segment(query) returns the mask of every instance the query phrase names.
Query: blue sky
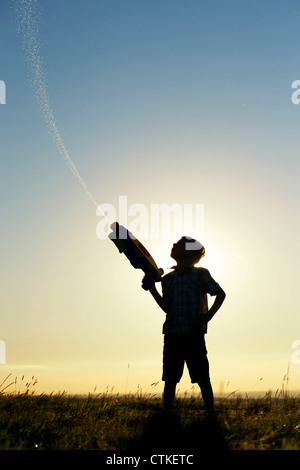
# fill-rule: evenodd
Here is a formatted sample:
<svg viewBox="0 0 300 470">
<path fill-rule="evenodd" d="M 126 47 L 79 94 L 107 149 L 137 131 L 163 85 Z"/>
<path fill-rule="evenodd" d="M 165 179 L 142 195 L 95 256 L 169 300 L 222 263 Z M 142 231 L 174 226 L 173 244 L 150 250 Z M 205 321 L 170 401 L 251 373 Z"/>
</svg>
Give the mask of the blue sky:
<svg viewBox="0 0 300 470">
<path fill-rule="evenodd" d="M 291 343 L 299 337 L 299 315 L 293 298 L 298 278 L 299 147 L 297 141 L 300 107 L 291 103 L 291 83 L 300 77 L 297 49 L 299 31 L 300 5 L 295 1 L 132 1 L 40 0 L 40 41 L 50 101 L 60 132 L 73 161 L 97 201 L 117 204 L 120 195 L 127 195 L 129 203 L 204 204 L 206 256 L 204 262 L 227 293 L 226 303 L 212 324 L 207 338 L 216 391 L 220 382 L 231 382 L 233 387 L 247 389 L 264 375 L 259 387 L 276 389 L 280 385 L 292 352 Z M 0 8 L 0 79 L 6 82 L 7 104 L 0 106 L 1 145 L 2 302 L 0 339 L 7 344 L 7 364 L 0 369 L 0 373 L 38 369 L 42 388 L 90 391 L 95 386 L 117 385 L 122 391 L 129 362 L 133 389 L 140 381 L 146 385 L 160 379 L 161 329 L 163 317 L 147 294 L 140 289 L 140 274 L 132 269 L 107 241 L 97 239 L 95 210 L 53 143 L 34 97 L 21 45 L 22 37 L 16 32 L 14 2 L 2 1 Z M 174 241 L 172 237 L 159 243 L 155 240 L 144 240 L 157 262 L 167 269 L 169 248 Z M 291 365 L 291 387 L 300 388 L 298 365 Z M 79 384 L 74 371 L 81 360 L 82 379 Z"/>
</svg>

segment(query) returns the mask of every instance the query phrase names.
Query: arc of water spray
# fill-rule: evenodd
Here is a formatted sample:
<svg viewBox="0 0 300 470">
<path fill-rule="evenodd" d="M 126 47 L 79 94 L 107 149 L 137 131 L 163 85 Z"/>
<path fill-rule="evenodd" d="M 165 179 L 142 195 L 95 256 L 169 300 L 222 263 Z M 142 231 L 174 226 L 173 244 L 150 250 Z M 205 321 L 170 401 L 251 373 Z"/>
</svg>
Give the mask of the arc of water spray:
<svg viewBox="0 0 300 470">
<path fill-rule="evenodd" d="M 38 4 L 38 0 L 11 0 L 15 8 L 17 31 L 23 36 L 22 47 L 25 54 L 25 58 L 29 71 L 29 79 L 34 91 L 35 98 L 38 103 L 49 132 L 53 139 L 60 153 L 66 161 L 70 170 L 79 182 L 89 198 L 97 208 L 102 212 L 97 202 L 85 183 L 70 156 L 66 148 L 58 128 L 53 111 L 51 107 L 47 89 L 46 78 L 46 73 L 40 45 L 39 33 L 40 13 Z M 104 213 L 104 217 L 107 218 Z"/>
</svg>

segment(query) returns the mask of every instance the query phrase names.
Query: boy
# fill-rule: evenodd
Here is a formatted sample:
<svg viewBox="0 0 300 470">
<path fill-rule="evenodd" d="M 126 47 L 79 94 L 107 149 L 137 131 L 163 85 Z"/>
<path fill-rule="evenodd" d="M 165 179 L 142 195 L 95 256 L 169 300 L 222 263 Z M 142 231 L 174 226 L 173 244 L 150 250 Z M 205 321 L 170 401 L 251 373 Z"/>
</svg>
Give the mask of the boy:
<svg viewBox="0 0 300 470">
<path fill-rule="evenodd" d="M 209 374 L 209 366 L 204 336 L 207 331 L 207 324 L 219 309 L 225 298 L 225 293 L 219 285 L 213 279 L 207 269 L 194 267 L 205 254 L 205 249 L 200 243 L 193 239 L 183 236 L 178 242 L 174 244 L 170 255 L 177 263 L 173 271 L 162 278 L 162 297 L 158 292 L 154 283 L 149 290 L 155 300 L 166 314 L 166 319 L 163 326 L 164 341 L 163 360 L 163 375 L 162 379 L 165 383 L 163 395 L 163 412 L 170 413 L 175 397 L 176 386 L 183 374 L 184 362 L 186 362 L 192 383 L 198 383 L 206 409 L 209 415 L 214 414 L 214 399 Z M 207 303 L 207 293 L 216 297 L 214 302 L 209 311 Z"/>
</svg>

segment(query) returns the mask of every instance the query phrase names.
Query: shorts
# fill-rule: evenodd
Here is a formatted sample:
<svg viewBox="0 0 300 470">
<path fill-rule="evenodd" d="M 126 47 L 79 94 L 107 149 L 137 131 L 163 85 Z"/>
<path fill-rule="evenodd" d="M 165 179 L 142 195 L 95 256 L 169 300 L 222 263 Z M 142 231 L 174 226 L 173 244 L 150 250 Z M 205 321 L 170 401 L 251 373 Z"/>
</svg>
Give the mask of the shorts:
<svg viewBox="0 0 300 470">
<path fill-rule="evenodd" d="M 204 335 L 203 332 L 193 332 L 191 333 L 174 335 L 170 334 L 164 336 L 163 361 L 163 373 L 162 380 L 175 383 L 179 382 L 182 376 L 184 368 L 184 363 L 186 362 L 191 380 L 192 383 L 204 384 L 210 381 L 209 370 L 209 363 L 207 357 L 207 353 Z"/>
</svg>

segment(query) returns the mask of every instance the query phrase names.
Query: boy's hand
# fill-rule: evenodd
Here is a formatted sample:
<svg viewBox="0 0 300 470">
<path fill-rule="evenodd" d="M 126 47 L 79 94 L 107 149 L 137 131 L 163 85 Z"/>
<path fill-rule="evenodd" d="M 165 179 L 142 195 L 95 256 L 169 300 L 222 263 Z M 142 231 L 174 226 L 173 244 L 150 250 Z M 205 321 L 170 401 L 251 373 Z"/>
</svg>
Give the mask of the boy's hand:
<svg viewBox="0 0 300 470">
<path fill-rule="evenodd" d="M 145 290 L 149 290 L 154 287 L 155 282 L 154 280 L 150 278 L 145 275 L 142 280 L 142 286 Z"/>
<path fill-rule="evenodd" d="M 194 327 L 199 327 L 207 323 L 211 320 L 212 316 L 208 314 L 210 313 L 209 312 L 204 314 L 203 313 L 198 315 L 197 318 L 193 319 L 193 321 L 192 322 Z"/>
</svg>

